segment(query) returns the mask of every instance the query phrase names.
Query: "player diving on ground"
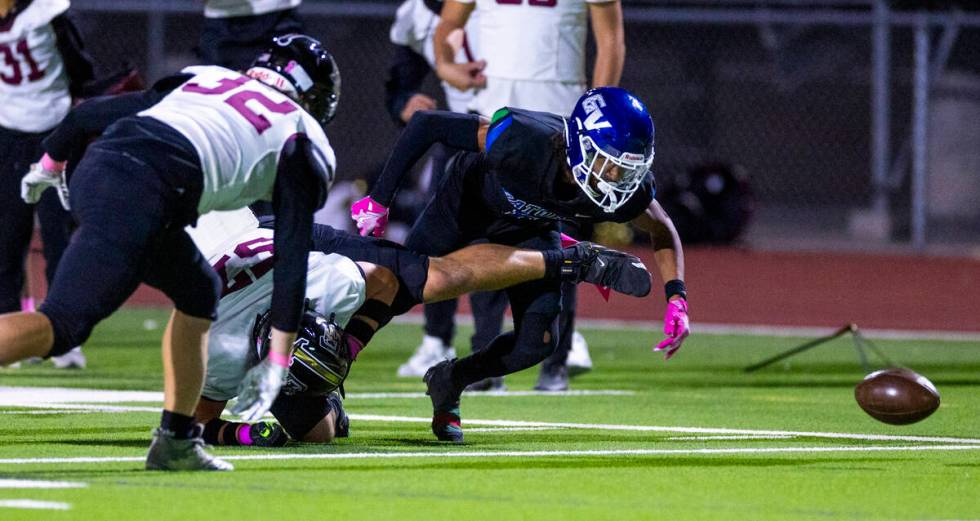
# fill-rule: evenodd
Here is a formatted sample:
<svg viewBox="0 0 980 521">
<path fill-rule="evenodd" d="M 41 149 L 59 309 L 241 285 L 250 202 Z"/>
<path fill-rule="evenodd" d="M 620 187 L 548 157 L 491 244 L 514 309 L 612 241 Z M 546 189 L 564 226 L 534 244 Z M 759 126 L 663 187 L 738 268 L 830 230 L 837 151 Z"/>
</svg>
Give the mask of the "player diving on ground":
<svg viewBox="0 0 980 521">
<path fill-rule="evenodd" d="M 638 258 L 584 242 L 568 248 L 545 251 L 529 250 L 494 244 L 471 245 L 441 257 L 422 256 L 390 241 L 356 236 L 322 225 L 314 225 L 312 248 L 309 255 L 306 294 L 307 302 L 285 385 L 270 410 L 281 426 L 263 421 L 255 424 L 230 422 L 219 418 L 228 400 L 235 397 L 243 377 L 268 352 L 268 310 L 272 300 L 274 252 L 273 222 L 260 222 L 249 209 L 215 213 L 200 217 L 197 227 L 186 230 L 222 279 L 222 295 L 218 307 L 219 318 L 209 331 L 207 376 L 195 417 L 204 425 L 204 441 L 217 445 L 248 445 L 275 446 L 285 444 L 288 436 L 296 441 L 327 443 L 348 432 L 348 422 L 338 390 L 352 364 L 380 326 L 418 304 L 452 298 L 473 291 L 500 289 L 535 280 L 557 280 L 598 283 L 640 297 L 650 291 L 650 276 Z"/>
</svg>

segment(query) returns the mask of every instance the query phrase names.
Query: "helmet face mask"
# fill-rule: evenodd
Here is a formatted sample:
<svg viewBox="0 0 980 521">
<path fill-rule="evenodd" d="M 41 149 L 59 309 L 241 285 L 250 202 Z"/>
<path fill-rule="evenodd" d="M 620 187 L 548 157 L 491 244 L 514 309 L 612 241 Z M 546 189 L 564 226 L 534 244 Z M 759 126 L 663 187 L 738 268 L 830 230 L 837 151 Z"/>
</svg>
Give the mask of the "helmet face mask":
<svg viewBox="0 0 980 521">
<path fill-rule="evenodd" d="M 349 372 L 350 366 L 350 359 L 343 329 L 332 320 L 307 309 L 304 313 L 293 347 L 293 352 L 287 377 L 282 389 L 284 395 L 323 396 L 341 387 Z M 268 355 L 271 342 L 271 311 L 258 316 L 252 334 L 252 347 L 249 351 L 249 367 L 256 365 Z"/>
<path fill-rule="evenodd" d="M 608 213 L 612 213 L 628 201 L 641 185 L 653 161 L 653 123 L 643 104 L 635 97 L 623 89 L 607 87 L 587 91 L 576 105 L 566 129 L 567 160 L 576 183 L 591 201 Z"/>
<path fill-rule="evenodd" d="M 320 42 L 309 36 L 298 34 L 288 34 L 274 38 L 269 49 L 258 56 L 253 62 L 249 70 L 249 75 L 293 97 L 324 127 L 335 117 L 341 89 L 341 79 L 338 67 L 332 56 L 322 46 Z"/>
</svg>

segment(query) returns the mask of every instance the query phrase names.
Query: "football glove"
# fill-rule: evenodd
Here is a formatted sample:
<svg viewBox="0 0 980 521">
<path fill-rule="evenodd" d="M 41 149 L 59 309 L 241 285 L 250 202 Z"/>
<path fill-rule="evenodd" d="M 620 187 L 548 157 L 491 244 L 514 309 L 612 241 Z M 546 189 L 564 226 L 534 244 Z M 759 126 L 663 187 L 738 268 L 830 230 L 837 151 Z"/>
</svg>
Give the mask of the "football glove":
<svg viewBox="0 0 980 521">
<path fill-rule="evenodd" d="M 669 360 L 681 347 L 683 342 L 690 333 L 688 310 L 688 306 L 686 300 L 680 298 L 667 302 L 667 304 L 664 320 L 664 333 L 667 337 L 653 348 L 653 351 L 662 351 L 666 350 L 665 360 Z"/>
<path fill-rule="evenodd" d="M 288 367 L 275 362 L 271 358 L 267 358 L 247 372 L 238 389 L 238 399 L 236 405 L 232 408 L 232 413 L 237 415 L 245 422 L 254 422 L 260 419 L 270 408 L 279 393 L 288 372 Z"/>
<path fill-rule="evenodd" d="M 375 237 L 383 237 L 388 220 L 389 210 L 369 196 L 367 196 L 353 203 L 351 207 L 351 217 L 355 222 L 361 236 L 373 235 Z"/>
<path fill-rule="evenodd" d="M 45 154 L 39 162 L 32 164 L 27 174 L 21 180 L 21 198 L 28 204 L 36 204 L 40 199 L 44 191 L 50 187 L 55 187 L 61 203 L 65 210 L 70 210 L 68 187 L 65 174 L 64 163 L 55 161 Z"/>
</svg>

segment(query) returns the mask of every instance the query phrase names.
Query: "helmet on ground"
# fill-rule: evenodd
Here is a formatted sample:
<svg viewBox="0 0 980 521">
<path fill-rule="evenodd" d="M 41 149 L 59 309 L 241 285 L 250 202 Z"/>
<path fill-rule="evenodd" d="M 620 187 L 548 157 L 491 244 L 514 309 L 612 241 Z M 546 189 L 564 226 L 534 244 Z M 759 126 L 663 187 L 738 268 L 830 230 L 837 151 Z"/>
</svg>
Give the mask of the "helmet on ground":
<svg viewBox="0 0 980 521">
<path fill-rule="evenodd" d="M 290 363 L 289 371 L 281 392 L 287 395 L 302 395 L 323 396 L 339 388 L 348 375 L 350 367 L 350 359 L 343 329 L 332 320 L 310 310 L 305 310 L 293 346 L 294 351 Z M 250 366 L 255 365 L 269 354 L 271 338 L 271 310 L 257 317 L 252 334 L 252 349 L 250 349 Z"/>
<path fill-rule="evenodd" d="M 256 58 L 248 70 L 247 74 L 293 97 L 322 125 L 329 123 L 335 116 L 340 95 L 341 81 L 339 70 L 331 54 L 325 50 L 319 41 L 309 36 L 300 34 L 288 34 L 274 37 L 270 47 Z"/>
<path fill-rule="evenodd" d="M 628 91 L 615 87 L 601 87 L 587 91 L 577 102 L 569 120 L 566 135 L 567 160 L 575 181 L 583 191 L 594 203 L 610 213 L 626 203 L 639 187 L 650 168 L 654 157 L 654 124 L 644 104 Z"/>
</svg>

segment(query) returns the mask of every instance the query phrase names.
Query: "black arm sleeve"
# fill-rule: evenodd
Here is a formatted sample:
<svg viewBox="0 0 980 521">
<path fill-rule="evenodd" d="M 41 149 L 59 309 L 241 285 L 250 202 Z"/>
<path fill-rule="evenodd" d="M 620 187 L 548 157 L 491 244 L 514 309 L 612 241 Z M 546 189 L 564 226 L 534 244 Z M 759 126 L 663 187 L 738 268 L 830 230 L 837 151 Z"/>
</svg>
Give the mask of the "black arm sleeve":
<svg viewBox="0 0 980 521">
<path fill-rule="evenodd" d="M 44 141 L 44 149 L 54 160 L 63 161 L 75 156 L 79 150 L 85 147 L 89 139 L 100 134 L 110 125 L 119 119 L 135 114 L 154 105 L 175 88 L 187 81 L 192 75 L 176 75 L 161 80 L 146 91 L 94 98 L 80 104 L 71 110 L 61 123 Z"/>
<path fill-rule="evenodd" d="M 85 50 L 78 31 L 67 15 L 62 14 L 50 21 L 56 35 L 57 47 L 62 58 L 69 83 L 69 91 L 73 97 L 79 97 L 85 84 L 93 80 L 93 61 Z"/>
<path fill-rule="evenodd" d="M 297 332 L 303 310 L 308 266 L 308 255 L 312 245 L 313 215 L 322 200 L 323 184 L 319 181 L 326 178 L 322 163 L 316 159 L 314 145 L 303 135 L 288 141 L 281 154 L 274 187 L 273 208 L 275 219 L 274 249 L 275 255 L 271 317 L 272 326 L 284 332 Z"/>
<path fill-rule="evenodd" d="M 371 197 L 384 206 L 389 207 L 405 175 L 433 144 L 440 143 L 455 149 L 476 152 L 480 151 L 478 136 L 480 120 L 478 115 L 462 114 L 445 111 L 418 111 L 413 116 L 397 141 L 382 172 L 371 191 Z"/>
<path fill-rule="evenodd" d="M 401 113 L 410 98 L 418 92 L 425 78 L 431 70 L 426 60 L 420 55 L 407 46 L 396 46 L 385 87 L 386 91 L 385 100 L 386 107 L 392 119 L 399 125 L 405 125 L 401 118 Z"/>
</svg>

